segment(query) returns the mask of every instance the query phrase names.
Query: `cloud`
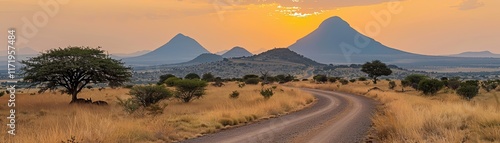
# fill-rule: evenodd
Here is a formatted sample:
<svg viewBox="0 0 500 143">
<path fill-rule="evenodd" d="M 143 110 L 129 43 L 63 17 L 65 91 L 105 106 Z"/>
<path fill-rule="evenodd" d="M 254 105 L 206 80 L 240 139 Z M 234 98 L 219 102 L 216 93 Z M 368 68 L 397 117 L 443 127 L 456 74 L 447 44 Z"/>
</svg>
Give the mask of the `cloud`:
<svg viewBox="0 0 500 143">
<path fill-rule="evenodd" d="M 461 10 L 469 10 L 478 8 L 484 6 L 484 3 L 479 1 L 480 0 L 462 0 L 461 4 L 457 6 L 453 6 L 456 7 L 457 7 Z"/>
<path fill-rule="evenodd" d="M 285 7 L 301 7 L 302 10 L 326 10 L 344 7 L 356 6 L 369 5 L 381 3 L 390 1 L 392 0 L 208 0 L 209 2 L 214 3 L 221 3 L 227 5 L 237 5 L 260 4 L 269 4 L 273 3 L 278 4 Z"/>
</svg>

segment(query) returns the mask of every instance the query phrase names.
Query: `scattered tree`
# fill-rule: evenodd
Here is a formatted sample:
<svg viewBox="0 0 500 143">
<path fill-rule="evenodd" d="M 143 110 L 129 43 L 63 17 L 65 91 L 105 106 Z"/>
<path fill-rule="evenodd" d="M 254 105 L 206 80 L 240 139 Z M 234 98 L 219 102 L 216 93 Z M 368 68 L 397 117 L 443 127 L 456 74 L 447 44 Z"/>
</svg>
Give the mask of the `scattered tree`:
<svg viewBox="0 0 500 143">
<path fill-rule="evenodd" d="M 261 89 L 260 93 L 261 93 L 262 96 L 266 99 L 268 99 L 274 95 L 274 93 L 272 89 L 270 88 L 266 89 Z"/>
<path fill-rule="evenodd" d="M 203 81 L 212 82 L 216 79 L 215 78 L 213 74 L 209 72 L 210 73 L 206 73 L 202 75 L 202 79 Z"/>
<path fill-rule="evenodd" d="M 316 75 L 312 78 L 317 82 L 320 83 L 324 83 L 328 81 L 328 79 L 326 75 Z"/>
<path fill-rule="evenodd" d="M 438 91 L 442 89 L 444 85 L 440 80 L 434 79 L 425 79 L 419 82 L 418 89 L 424 93 L 426 95 L 433 95 L 437 93 Z"/>
<path fill-rule="evenodd" d="M 52 49 L 38 56 L 30 58 L 21 62 L 21 63 L 25 65 L 22 69 L 23 71 L 24 81 L 38 85 L 43 85 L 38 92 L 43 92 L 49 89 L 54 90 L 60 87 L 66 88 L 62 92 L 72 95 L 72 102 L 76 102 L 78 93 L 87 85 L 91 83 L 107 83 L 111 86 L 119 86 L 128 81 L 132 75 L 130 71 L 131 67 L 125 67 L 123 62 L 110 58 L 100 47 L 96 48 L 84 47 L 68 47 L 64 48 Z"/>
<path fill-rule="evenodd" d="M 258 78 L 250 78 L 246 80 L 245 79 L 245 84 L 256 85 L 260 82 L 260 79 Z"/>
<path fill-rule="evenodd" d="M 200 76 L 198 74 L 194 73 L 190 73 L 186 75 L 185 78 L 186 79 L 200 79 Z"/>
<path fill-rule="evenodd" d="M 428 78 L 427 76 L 418 74 L 411 74 L 413 75 L 409 75 L 405 78 L 405 82 L 406 80 L 410 85 L 410 86 L 416 90 L 418 90 L 419 86 L 418 88 L 420 81 L 421 81 Z"/>
<path fill-rule="evenodd" d="M 134 100 L 138 102 L 141 106 L 145 107 L 149 107 L 150 105 L 155 104 L 161 101 L 161 100 L 168 99 L 172 96 L 172 92 L 164 87 L 165 86 L 155 85 L 151 85 L 149 86 L 136 86 L 132 88 L 129 92 L 130 95 L 132 95 Z"/>
<path fill-rule="evenodd" d="M 374 84 L 377 84 L 378 77 L 383 76 L 387 76 L 392 74 L 392 70 L 389 68 L 388 68 L 386 64 L 378 60 L 376 60 L 374 61 L 365 63 L 362 67 L 361 71 L 369 75 L 367 76 L 371 78 L 372 78 Z"/>
<path fill-rule="evenodd" d="M 477 81 L 468 81 L 463 83 L 462 83 L 460 87 L 457 90 L 457 94 L 461 96 L 467 100 L 470 100 L 476 96 L 479 92 L 479 87 L 477 83 Z"/>
<path fill-rule="evenodd" d="M 239 97 L 240 93 L 238 91 L 234 91 L 230 94 L 230 98 L 233 99 L 237 99 Z"/>
<path fill-rule="evenodd" d="M 175 82 L 181 80 L 180 78 L 175 77 L 171 77 L 167 79 L 163 82 L 169 87 L 173 87 L 175 84 Z"/>
<path fill-rule="evenodd" d="M 169 74 L 164 74 L 166 75 L 162 75 L 159 77 L 159 81 L 156 83 L 159 85 L 164 84 L 165 80 L 166 80 L 172 77 L 177 77 L 175 75 Z"/>
<path fill-rule="evenodd" d="M 193 79 L 186 79 L 184 80 L 179 80 L 175 82 L 176 93 L 175 93 L 174 97 L 186 103 L 187 103 L 195 99 L 198 99 L 202 97 L 205 93 L 205 87 L 207 86 L 207 82 L 199 80 Z"/>
</svg>

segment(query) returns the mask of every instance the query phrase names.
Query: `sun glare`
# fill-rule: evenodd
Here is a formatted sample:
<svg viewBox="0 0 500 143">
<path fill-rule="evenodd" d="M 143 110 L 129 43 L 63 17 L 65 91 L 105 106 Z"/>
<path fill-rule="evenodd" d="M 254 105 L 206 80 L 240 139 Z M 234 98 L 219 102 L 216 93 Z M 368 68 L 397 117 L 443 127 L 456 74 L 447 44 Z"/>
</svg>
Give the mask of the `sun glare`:
<svg viewBox="0 0 500 143">
<path fill-rule="evenodd" d="M 279 5 L 278 4 L 276 11 L 277 12 L 281 13 L 287 16 L 298 17 L 302 18 L 314 15 L 318 15 L 324 12 L 323 10 L 319 11 L 307 12 L 301 12 L 304 10 L 300 7 L 295 6 L 291 7 L 287 7 Z"/>
</svg>

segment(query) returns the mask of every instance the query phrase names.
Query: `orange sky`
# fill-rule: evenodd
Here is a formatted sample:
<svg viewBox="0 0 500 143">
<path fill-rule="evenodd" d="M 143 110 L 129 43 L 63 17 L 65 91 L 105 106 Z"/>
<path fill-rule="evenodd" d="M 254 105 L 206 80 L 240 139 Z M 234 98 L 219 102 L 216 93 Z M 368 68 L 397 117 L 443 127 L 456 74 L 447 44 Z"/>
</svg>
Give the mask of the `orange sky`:
<svg viewBox="0 0 500 143">
<path fill-rule="evenodd" d="M 241 46 L 253 51 L 278 47 L 287 47 L 300 38 L 313 31 L 325 19 L 332 16 L 340 16 L 358 30 L 388 46 L 410 52 L 434 55 L 459 53 L 465 51 L 479 51 L 488 50 L 500 54 L 500 16 L 500 0 L 441 0 L 437 1 L 419 0 L 406 0 L 400 2 L 400 12 L 391 13 L 391 20 L 384 24 L 379 23 L 373 13 L 378 13 L 390 10 L 388 0 L 320 0 L 301 2 L 290 2 L 290 0 L 278 0 L 262 2 L 255 0 L 248 0 L 244 2 L 230 2 L 231 0 L 91 0 L 84 1 L 68 0 L 0 0 L 0 29 L 16 28 L 19 36 L 28 40 L 18 40 L 18 47 L 30 47 L 37 50 L 43 50 L 60 47 L 85 45 L 92 46 L 101 46 L 112 53 L 126 53 L 143 50 L 152 50 L 162 45 L 178 33 L 182 33 L 195 39 L 211 52 L 216 52 L 237 46 Z M 366 29 L 367 25 L 372 27 L 374 23 L 380 25 L 378 32 L 374 33 Z M 27 21 L 34 24 L 36 32 L 25 30 Z M 50 5 L 48 14 L 41 3 L 55 2 L 56 6 Z M 6 45 L 7 40 L 2 40 L 0 44 Z M 32 19 L 38 16 L 38 22 Z M 284 12 L 288 9 L 296 11 Z"/>
</svg>

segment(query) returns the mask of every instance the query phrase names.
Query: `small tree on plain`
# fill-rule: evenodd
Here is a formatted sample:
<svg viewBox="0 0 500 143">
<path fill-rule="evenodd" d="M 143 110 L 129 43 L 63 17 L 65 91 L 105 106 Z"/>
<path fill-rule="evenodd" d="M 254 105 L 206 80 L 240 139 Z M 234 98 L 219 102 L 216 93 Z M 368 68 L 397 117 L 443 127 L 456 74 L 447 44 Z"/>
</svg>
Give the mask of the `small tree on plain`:
<svg viewBox="0 0 500 143">
<path fill-rule="evenodd" d="M 372 78 L 374 84 L 377 84 L 378 78 L 378 77 L 383 76 L 387 76 L 392 74 L 392 70 L 389 68 L 388 68 L 386 64 L 378 60 L 376 60 L 374 61 L 365 63 L 362 67 L 361 71 L 369 75 L 367 76 L 371 78 Z"/>
<path fill-rule="evenodd" d="M 271 98 L 274 94 L 274 93 L 272 88 L 267 88 L 269 89 L 261 89 L 261 91 L 260 92 L 262 96 L 266 99 L 267 99 Z"/>
<path fill-rule="evenodd" d="M 38 56 L 30 58 L 21 62 L 25 66 L 21 68 L 24 77 L 24 81 L 37 85 L 43 85 L 38 92 L 43 92 L 47 90 L 54 90 L 60 87 L 64 88 L 63 93 L 70 94 L 72 98 L 71 103 L 76 103 L 78 93 L 87 85 L 92 83 L 96 84 L 101 83 L 107 83 L 111 86 L 121 86 L 125 82 L 130 81 L 131 76 L 130 67 L 125 67 L 123 62 L 110 58 L 100 47 L 96 48 L 84 47 L 69 47 L 65 48 L 52 49 Z"/>
<path fill-rule="evenodd" d="M 193 79 L 186 79 L 184 80 L 179 80 L 175 82 L 176 93 L 175 93 L 174 97 L 182 101 L 183 102 L 187 103 L 193 100 L 201 98 L 205 93 L 205 87 L 208 85 L 207 82 L 199 80 Z"/>
<path fill-rule="evenodd" d="M 202 75 L 202 80 L 209 82 L 213 82 L 215 79 L 214 75 L 213 74 L 209 72 L 210 73 L 206 73 Z"/>
<path fill-rule="evenodd" d="M 186 75 L 185 78 L 186 79 L 200 79 L 200 76 L 198 74 L 194 73 L 190 73 Z"/>
<path fill-rule="evenodd" d="M 427 76 L 418 74 L 411 74 L 413 75 L 408 75 L 405 79 L 405 81 L 409 82 L 410 86 L 416 90 L 419 90 L 419 83 L 423 80 L 428 78 Z"/>
<path fill-rule="evenodd" d="M 317 82 L 320 83 L 324 83 L 328 81 L 328 77 L 325 75 L 323 75 L 319 74 L 321 75 L 316 75 L 312 78 Z"/>
<path fill-rule="evenodd" d="M 461 84 L 461 85 L 457 90 L 457 94 L 463 97 L 464 99 L 469 100 L 470 100 L 476 96 L 479 92 L 479 88 L 478 84 L 474 84 L 474 81 L 470 82 L 465 82 Z"/>
<path fill-rule="evenodd" d="M 169 74 L 164 74 L 166 75 L 162 75 L 159 77 L 159 81 L 156 83 L 159 85 L 164 84 L 165 80 L 166 80 L 172 77 L 177 77 L 175 75 Z"/>
<path fill-rule="evenodd" d="M 164 87 L 164 86 L 157 85 L 154 85 L 150 86 L 134 86 L 129 92 L 129 94 L 133 96 L 133 99 L 137 101 L 140 105 L 144 107 L 148 107 L 153 104 L 155 104 L 161 101 L 161 100 L 168 99 L 172 96 L 172 92 Z"/>
<path fill-rule="evenodd" d="M 425 79 L 419 82 L 418 89 L 424 93 L 426 95 L 433 95 L 437 93 L 438 91 L 442 89 L 444 85 L 440 80 L 434 79 Z"/>
</svg>

